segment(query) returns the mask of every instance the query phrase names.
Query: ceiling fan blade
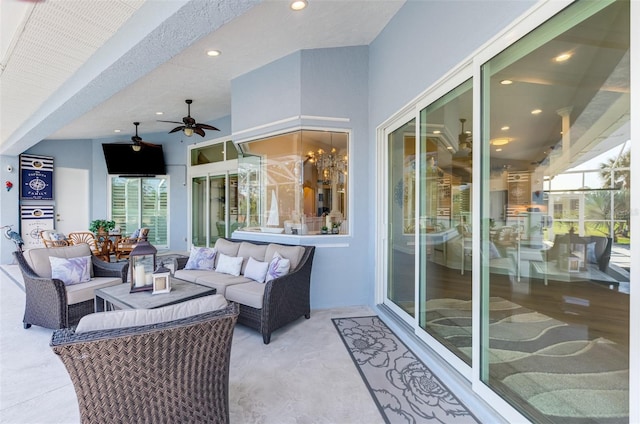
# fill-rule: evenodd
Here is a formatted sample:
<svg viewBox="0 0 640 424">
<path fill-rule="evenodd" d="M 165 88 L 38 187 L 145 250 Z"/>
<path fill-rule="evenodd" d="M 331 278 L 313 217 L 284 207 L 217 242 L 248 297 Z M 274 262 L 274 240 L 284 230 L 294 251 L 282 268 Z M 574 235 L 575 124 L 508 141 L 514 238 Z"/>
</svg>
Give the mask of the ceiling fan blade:
<svg viewBox="0 0 640 424">
<path fill-rule="evenodd" d="M 200 128 L 198 127 L 194 127 L 193 129 L 194 133 L 198 134 L 203 137 L 205 136 L 205 132 Z"/>
<path fill-rule="evenodd" d="M 173 123 L 182 124 L 184 123 L 182 122 L 174 121 L 158 120 L 156 121 L 159 122 Z"/>
<path fill-rule="evenodd" d="M 198 123 L 197 125 L 196 123 L 196 127 L 204 129 L 211 130 L 220 131 L 219 129 L 213 126 L 205 124 Z"/>
<path fill-rule="evenodd" d="M 143 141 L 140 141 L 139 144 L 143 146 L 154 148 L 158 148 L 161 147 L 160 145 L 147 142 Z"/>
<path fill-rule="evenodd" d="M 185 126 L 180 126 L 175 128 L 170 131 L 169 132 L 169 133 L 173 133 L 175 132 L 184 130 Z"/>
</svg>

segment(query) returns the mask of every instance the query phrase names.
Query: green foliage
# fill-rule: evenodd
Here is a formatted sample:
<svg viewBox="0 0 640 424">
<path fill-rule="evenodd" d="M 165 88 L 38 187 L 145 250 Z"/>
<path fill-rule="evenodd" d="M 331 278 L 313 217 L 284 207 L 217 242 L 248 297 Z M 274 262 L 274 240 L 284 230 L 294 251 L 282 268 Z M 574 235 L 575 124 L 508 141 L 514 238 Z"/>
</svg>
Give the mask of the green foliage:
<svg viewBox="0 0 640 424">
<path fill-rule="evenodd" d="M 89 228 L 89 231 L 96 233 L 101 229 L 105 231 L 107 231 L 111 230 L 115 228 L 115 221 L 111 220 L 110 220 L 99 219 L 91 221 Z"/>
</svg>

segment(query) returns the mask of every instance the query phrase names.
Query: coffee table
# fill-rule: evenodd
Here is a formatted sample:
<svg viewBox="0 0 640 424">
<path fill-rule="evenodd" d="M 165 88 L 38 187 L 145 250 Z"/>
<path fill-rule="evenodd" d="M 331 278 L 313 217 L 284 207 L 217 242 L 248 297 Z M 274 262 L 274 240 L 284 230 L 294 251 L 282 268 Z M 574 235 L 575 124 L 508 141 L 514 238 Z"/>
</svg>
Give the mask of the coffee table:
<svg viewBox="0 0 640 424">
<path fill-rule="evenodd" d="M 95 312 L 99 312 L 116 309 L 152 309 L 170 305 L 205 296 L 216 294 L 216 289 L 193 283 L 170 276 L 171 290 L 169 293 L 165 293 L 153 294 L 149 291 L 130 293 L 130 285 L 125 283 L 120 285 L 103 288 L 95 290 L 94 308 Z"/>
</svg>

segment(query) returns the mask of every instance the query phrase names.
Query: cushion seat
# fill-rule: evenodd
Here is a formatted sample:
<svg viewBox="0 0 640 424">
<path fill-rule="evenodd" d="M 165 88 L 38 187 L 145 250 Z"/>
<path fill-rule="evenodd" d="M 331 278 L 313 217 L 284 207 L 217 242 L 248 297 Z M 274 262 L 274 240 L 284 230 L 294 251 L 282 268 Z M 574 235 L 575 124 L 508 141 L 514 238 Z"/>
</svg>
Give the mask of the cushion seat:
<svg viewBox="0 0 640 424">
<path fill-rule="evenodd" d="M 234 276 L 229 274 L 225 274 L 210 270 L 186 270 L 182 269 L 175 272 L 175 277 L 181 279 L 205 286 L 217 289 L 217 293 L 226 297 L 226 289 L 230 286 L 250 282 L 252 280 L 242 275 L 238 276 Z"/>
<path fill-rule="evenodd" d="M 264 292 L 267 284 L 256 283 L 254 280 L 246 283 L 237 284 L 227 287 L 225 297 L 230 301 L 236 302 L 242 305 L 246 305 L 256 309 L 262 309 L 263 305 Z"/>
<path fill-rule="evenodd" d="M 90 300 L 94 300 L 94 293 L 96 289 L 113 286 L 123 283 L 121 278 L 107 277 L 94 277 L 88 282 L 66 286 L 67 298 L 68 305 L 74 304 Z"/>
</svg>

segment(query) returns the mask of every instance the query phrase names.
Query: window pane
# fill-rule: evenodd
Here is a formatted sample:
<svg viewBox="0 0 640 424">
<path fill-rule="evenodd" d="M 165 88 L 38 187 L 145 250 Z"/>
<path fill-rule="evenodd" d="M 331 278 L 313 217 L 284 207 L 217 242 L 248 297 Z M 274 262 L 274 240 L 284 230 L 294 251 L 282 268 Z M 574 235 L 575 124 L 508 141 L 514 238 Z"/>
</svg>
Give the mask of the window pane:
<svg viewBox="0 0 640 424">
<path fill-rule="evenodd" d="M 392 194 L 389 199 L 388 209 L 389 231 L 387 291 L 387 298 L 411 316 L 415 315 L 415 226 L 416 184 L 415 163 L 416 157 L 415 118 L 390 134 L 388 140 L 389 164 L 389 183 L 388 192 Z"/>
<path fill-rule="evenodd" d="M 321 233 L 324 227 L 328 227 L 327 232 L 346 233 L 348 229 L 346 222 L 348 215 L 348 134 L 339 132 L 301 130 L 241 144 L 242 154 L 239 160 L 239 214 L 245 218 L 246 230 L 304 235 Z"/>
<path fill-rule="evenodd" d="M 629 2 L 577 2 L 482 66 L 483 192 L 483 221 L 495 224 L 482 237 L 483 251 L 496 248 L 499 255 L 515 264 L 515 271 L 505 275 L 494 272 L 488 254 L 482 256 L 482 300 L 481 379 L 534 422 L 628 422 L 629 336 L 629 168 L 630 141 Z"/>
<path fill-rule="evenodd" d="M 472 168 L 472 150 L 474 146 L 471 130 L 472 124 L 472 81 L 468 80 L 421 111 L 420 152 L 422 166 L 421 171 L 420 239 L 421 246 L 420 263 L 420 297 L 424 313 L 420 316 L 420 326 L 464 361 L 471 365 L 471 317 L 472 281 L 471 261 L 472 257 Z"/>
<path fill-rule="evenodd" d="M 196 177 L 192 179 L 192 244 L 195 246 L 206 246 L 206 223 L 207 212 L 206 208 L 207 190 L 206 182 L 208 177 Z"/>
</svg>

